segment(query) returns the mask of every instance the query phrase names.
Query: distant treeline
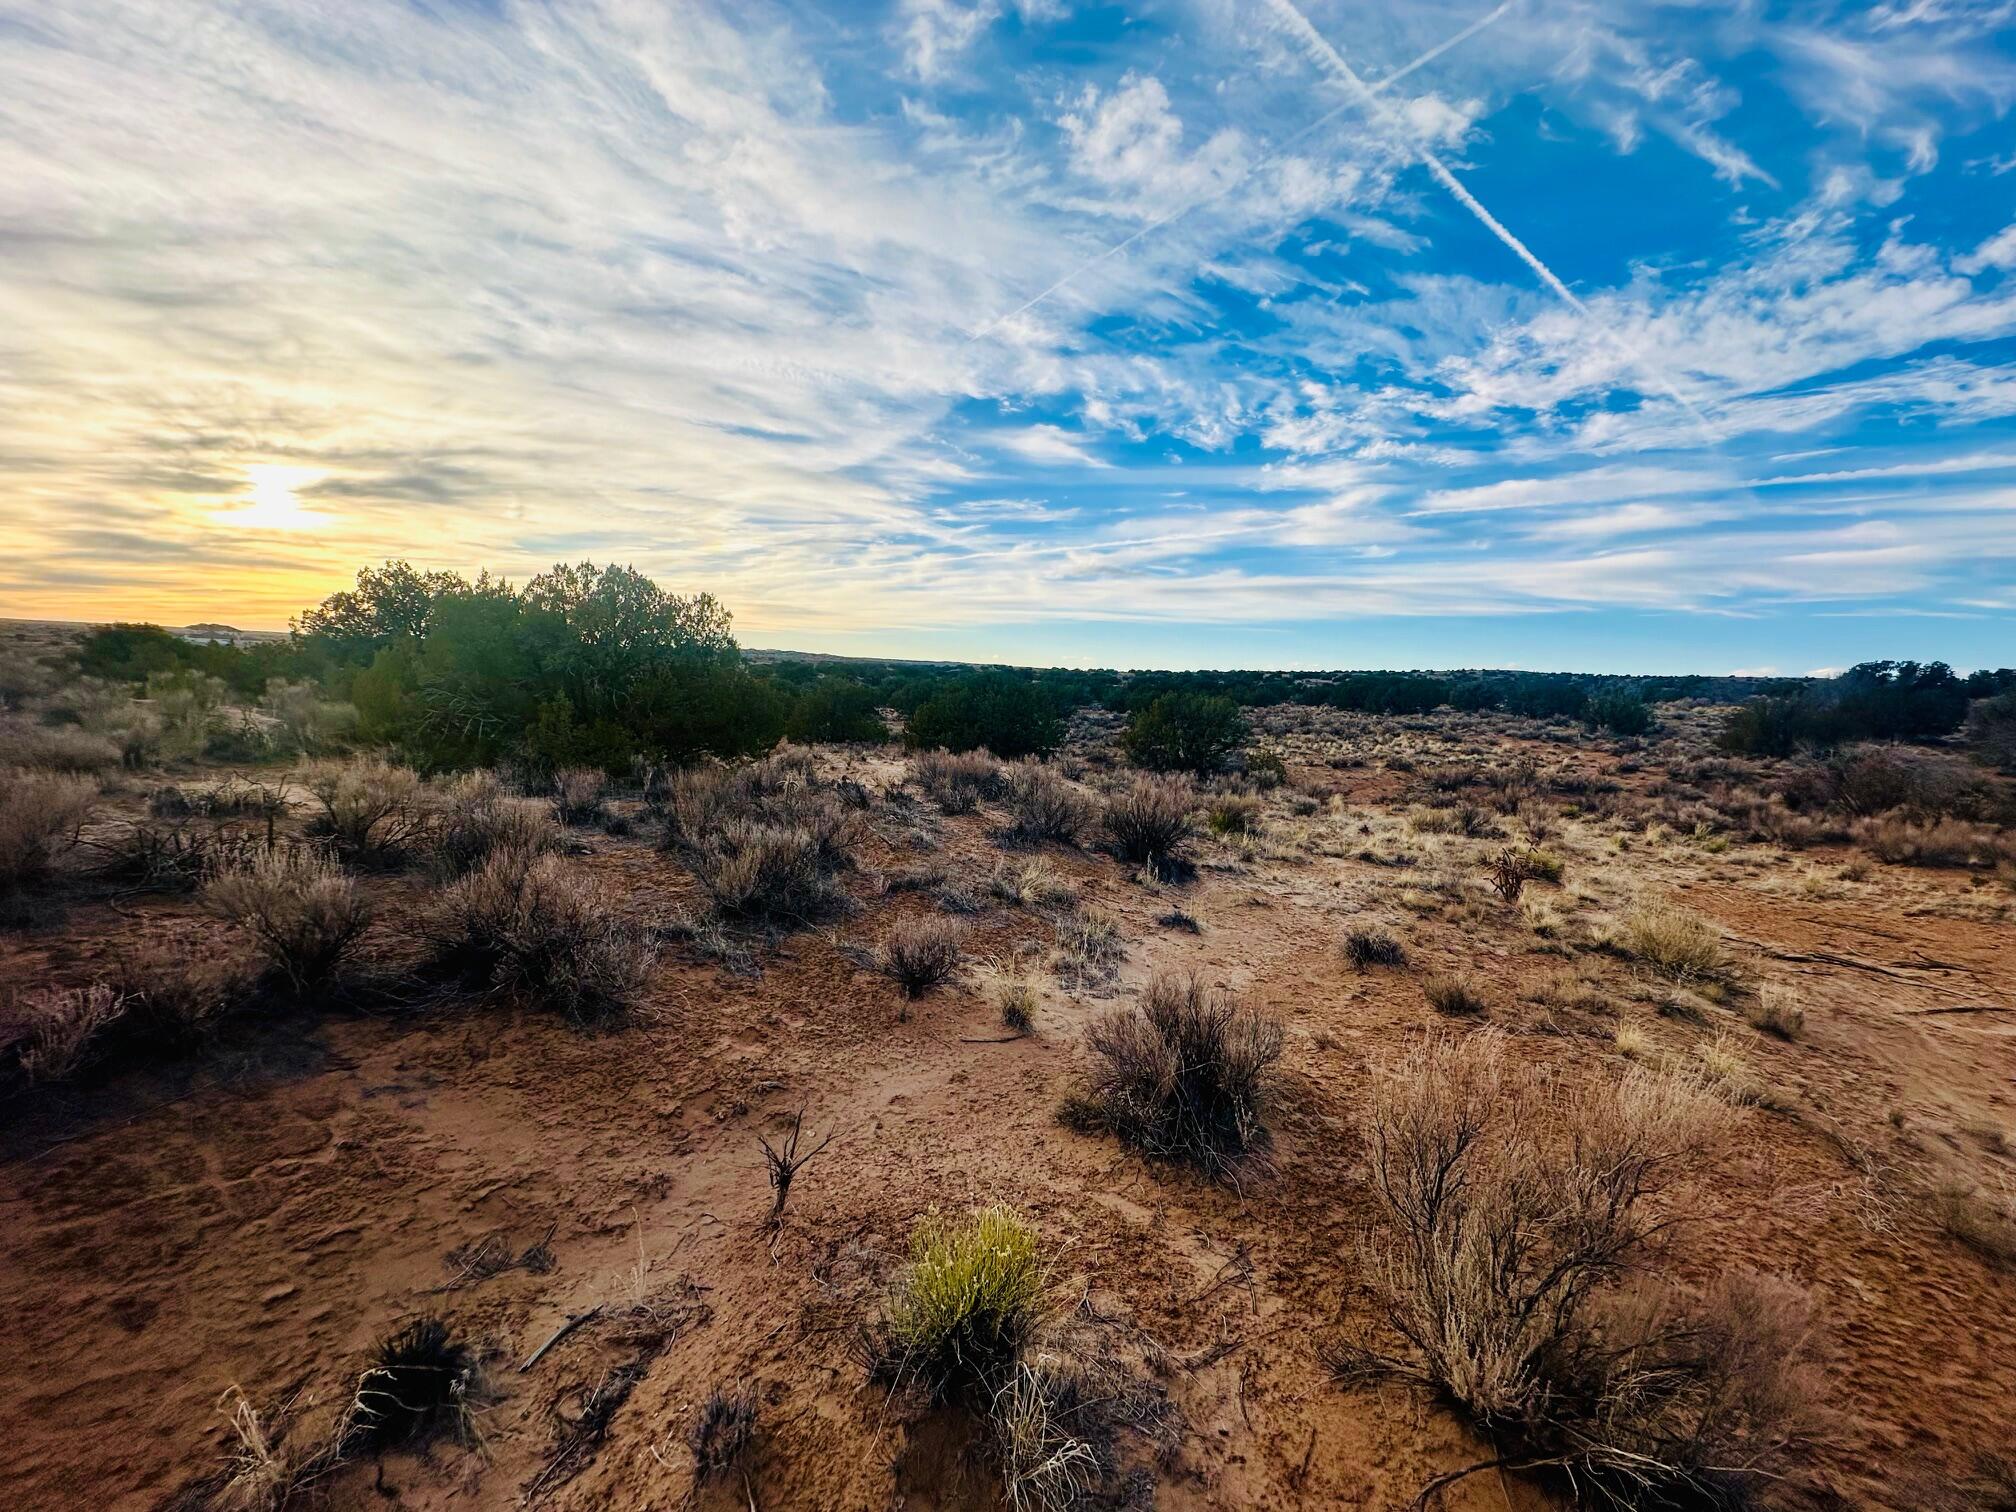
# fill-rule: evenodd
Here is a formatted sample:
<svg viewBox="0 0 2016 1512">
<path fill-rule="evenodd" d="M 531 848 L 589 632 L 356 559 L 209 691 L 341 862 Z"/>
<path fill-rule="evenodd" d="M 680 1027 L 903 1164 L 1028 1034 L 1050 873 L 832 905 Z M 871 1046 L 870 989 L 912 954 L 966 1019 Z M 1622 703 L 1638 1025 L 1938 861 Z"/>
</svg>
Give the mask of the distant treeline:
<svg viewBox="0 0 2016 1512">
<path fill-rule="evenodd" d="M 1139 718 L 1151 710 L 1293 705 L 1403 715 L 1448 708 L 1580 721 L 1628 736 L 1651 727 L 1651 704 L 1681 698 L 1743 701 L 1724 740 L 1733 749 L 1768 753 L 1856 738 L 1924 738 L 1957 729 L 1970 702 L 2016 688 L 2012 670 L 1958 677 L 1942 664 L 1869 663 L 1831 681 L 1504 672 L 1144 672 L 743 656 L 731 632 L 729 612 L 709 595 L 674 596 L 631 568 L 561 565 L 518 587 L 482 574 L 474 580 L 394 562 L 360 572 L 356 585 L 300 615 L 288 639 L 240 646 L 192 642 L 152 626 L 116 625 L 92 631 L 76 653 L 76 671 L 98 678 L 139 682 L 175 674 L 214 677 L 248 701 L 276 683 L 308 683 L 357 706 L 359 738 L 390 745 L 429 770 L 514 761 L 536 771 L 583 764 L 621 772 L 640 762 L 676 762 L 765 751 L 779 740 L 876 741 L 888 736 L 880 710 L 899 712 L 914 744 L 958 750 L 985 745 L 1002 757 L 1046 753 L 1059 746 L 1071 710 L 1092 706 Z"/>
</svg>

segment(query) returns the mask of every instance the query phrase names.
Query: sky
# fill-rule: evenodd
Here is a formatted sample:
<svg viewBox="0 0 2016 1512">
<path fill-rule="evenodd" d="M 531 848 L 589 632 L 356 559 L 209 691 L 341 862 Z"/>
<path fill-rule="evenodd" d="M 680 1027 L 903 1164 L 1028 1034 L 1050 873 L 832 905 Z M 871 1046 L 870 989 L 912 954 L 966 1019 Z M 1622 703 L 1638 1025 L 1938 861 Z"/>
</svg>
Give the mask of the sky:
<svg viewBox="0 0 2016 1512">
<path fill-rule="evenodd" d="M 744 644 L 846 653 L 1120 667 L 1465 667 L 1798 674 L 1882 656 L 2016 662 L 2016 0 L 1696 0 L 890 0 L 0 0 L 0 616 L 277 626 L 382 558 L 521 579 L 558 560 L 619 561 L 729 605 Z"/>
</svg>

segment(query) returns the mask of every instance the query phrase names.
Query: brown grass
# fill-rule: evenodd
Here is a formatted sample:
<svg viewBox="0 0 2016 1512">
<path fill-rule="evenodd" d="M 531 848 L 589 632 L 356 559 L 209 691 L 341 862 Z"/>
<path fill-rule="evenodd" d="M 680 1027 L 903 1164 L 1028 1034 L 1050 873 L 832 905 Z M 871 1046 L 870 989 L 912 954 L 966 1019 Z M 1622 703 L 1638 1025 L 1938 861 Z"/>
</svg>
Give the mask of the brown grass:
<svg viewBox="0 0 2016 1512">
<path fill-rule="evenodd" d="M 1191 831 L 1192 789 L 1188 780 L 1178 776 L 1138 777 L 1124 794 L 1109 801 L 1102 823 L 1120 858 L 1137 864 L 1162 862 L 1174 858 Z"/>
</svg>

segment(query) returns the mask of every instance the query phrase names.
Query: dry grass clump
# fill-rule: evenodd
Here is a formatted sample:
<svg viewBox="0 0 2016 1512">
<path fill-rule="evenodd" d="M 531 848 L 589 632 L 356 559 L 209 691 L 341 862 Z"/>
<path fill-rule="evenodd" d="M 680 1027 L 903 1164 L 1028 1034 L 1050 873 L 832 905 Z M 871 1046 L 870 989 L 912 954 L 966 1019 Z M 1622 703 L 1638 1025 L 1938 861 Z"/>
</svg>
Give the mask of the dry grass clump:
<svg viewBox="0 0 2016 1512">
<path fill-rule="evenodd" d="M 59 856 L 75 846 L 83 826 L 90 819 L 99 788 L 90 778 L 39 771 L 13 770 L 0 775 L 0 900 L 48 882 Z"/>
<path fill-rule="evenodd" d="M 595 768 L 575 767 L 560 770 L 554 776 L 551 801 L 554 818 L 561 824 L 574 827 L 602 824 L 609 815 L 604 795 L 607 783 L 606 774 Z"/>
<path fill-rule="evenodd" d="M 1880 860 L 1889 864 L 1917 866 L 1991 866 L 2002 860 L 2016 858 L 2016 841 L 1978 825 L 1947 818 L 1919 821 L 1895 814 L 1860 821 L 1854 828 L 1854 839 Z"/>
<path fill-rule="evenodd" d="M 342 762 L 317 762 L 304 767 L 298 780 L 320 808 L 304 827 L 308 835 L 327 838 L 341 859 L 363 865 L 393 865 L 402 860 L 409 849 L 424 837 L 429 819 L 423 783 L 415 771 L 375 757 Z"/>
<path fill-rule="evenodd" d="M 1465 972 L 1432 974 L 1423 981 L 1423 993 L 1430 1006 L 1439 1013 L 1452 1017 L 1481 1016 L 1488 1011 L 1488 1001 L 1476 979 Z"/>
<path fill-rule="evenodd" d="M 1093 802 L 1055 768 L 1034 760 L 1017 763 L 1007 769 L 1006 799 L 1011 818 L 1009 833 L 1012 838 L 1024 841 L 1050 840 L 1076 847 L 1095 822 L 1096 810 Z"/>
<path fill-rule="evenodd" d="M 18 1048 L 19 1064 L 31 1081 L 41 1083 L 67 1081 L 96 1059 L 101 1038 L 126 1011 L 125 999 L 103 983 L 76 989 L 45 989 L 25 995 L 21 1005 L 28 1015 L 28 1032 Z"/>
<path fill-rule="evenodd" d="M 1060 973 L 1067 979 L 1083 982 L 1096 981 L 1111 975 L 1126 949 L 1117 921 L 1100 910 L 1088 908 L 1059 917 L 1053 927 L 1053 937 L 1058 948 Z"/>
<path fill-rule="evenodd" d="M 1409 816 L 1409 826 L 1417 834 L 1453 835 L 1468 838 L 1494 838 L 1500 834 L 1499 827 L 1490 812 L 1479 804 L 1460 803 L 1453 805 L 1415 809 Z"/>
<path fill-rule="evenodd" d="M 331 859 L 315 851 L 288 849 L 263 852 L 248 864 L 218 873 L 206 883 L 201 894 L 206 908 L 243 929 L 269 964 L 283 975 L 296 992 L 308 992 L 330 984 L 353 954 L 371 920 L 371 907 L 353 878 Z"/>
<path fill-rule="evenodd" d="M 1006 789 L 1006 780 L 1001 765 L 987 752 L 980 750 L 958 753 L 939 750 L 920 753 L 912 761 L 912 773 L 925 794 L 947 815 L 970 814 L 983 799 L 998 799 Z"/>
<path fill-rule="evenodd" d="M 1509 1458 L 1530 1468 L 1557 1467 L 1600 1506 L 1722 1504 L 1780 1469 L 1816 1431 L 1820 1387 L 1809 1307 L 1800 1293 L 1768 1278 L 1733 1274 L 1696 1293 L 1645 1280 L 1677 1218 L 1660 1194 L 1719 1137 L 1728 1116 L 1699 1083 L 1634 1066 L 1619 1079 L 1563 1083 L 1489 1033 L 1434 1040 L 1375 1070 L 1367 1128 L 1374 1190 L 1385 1213 L 1372 1271 L 1401 1350 L 1345 1349 L 1336 1357 L 1341 1373 L 1358 1380 L 1397 1375 L 1431 1385 L 1465 1410 Z M 1435 1488 L 1496 1462 L 1440 1478 Z"/>
<path fill-rule="evenodd" d="M 108 735 L 68 725 L 50 726 L 15 717 L 0 717 L 0 765 L 71 774 L 99 774 L 122 764 L 120 746 Z"/>
<path fill-rule="evenodd" d="M 2016 1207 L 2005 1194 L 1999 1197 L 1978 1186 L 1954 1177 L 1937 1183 L 1930 1196 L 1931 1215 L 1942 1231 L 1998 1265 L 2016 1267 Z"/>
<path fill-rule="evenodd" d="M 423 1316 L 382 1339 L 375 1348 L 373 1362 L 358 1379 L 343 1448 L 377 1450 L 423 1442 L 443 1432 L 468 1445 L 477 1441 L 474 1413 L 484 1396 L 480 1357 L 472 1346 L 454 1336 L 446 1322 Z"/>
<path fill-rule="evenodd" d="M 536 852 L 557 849 L 561 839 L 552 819 L 529 803 L 511 797 L 493 773 L 481 771 L 462 774 L 437 788 L 434 821 L 429 838 L 429 866 L 436 875 L 447 880 L 466 875 L 499 851 Z"/>
<path fill-rule="evenodd" d="M 1719 981 L 1728 977 L 1733 966 L 1721 931 L 1702 916 L 1672 905 L 1655 904 L 1638 907 L 1621 922 L 1612 939 L 1617 948 L 1668 980 L 1682 984 Z"/>
<path fill-rule="evenodd" d="M 887 1313 L 883 1369 L 890 1377 L 920 1383 L 934 1400 L 984 1404 L 1011 1370 L 1042 1316 L 1048 1270 L 1035 1228 L 1010 1208 L 995 1205 L 958 1221 L 931 1212 L 913 1230 L 910 1261 L 898 1282 Z"/>
<path fill-rule="evenodd" d="M 1226 794 L 1215 798 L 1205 809 L 1205 822 L 1208 829 L 1217 836 L 1246 835 L 1258 830 L 1265 807 L 1257 798 L 1242 794 Z"/>
<path fill-rule="evenodd" d="M 894 981 L 907 998 L 915 999 L 954 978 L 963 960 L 964 928 L 942 917 L 917 920 L 903 920 L 893 924 L 878 946 L 875 957 L 877 969 Z"/>
<path fill-rule="evenodd" d="M 1125 793 L 1109 801 L 1101 822 L 1118 855 L 1127 862 L 1152 865 L 1172 860 L 1191 831 L 1192 788 L 1188 780 L 1179 776 L 1152 776 L 1137 778 Z"/>
<path fill-rule="evenodd" d="M 994 983 L 993 998 L 1003 1027 L 1020 1036 L 1034 1032 L 1034 1016 L 1041 1000 L 1033 980 L 1025 973 L 1016 971 L 1001 975 Z"/>
<path fill-rule="evenodd" d="M 1748 1022 L 1759 1031 L 1788 1042 L 1799 1040 L 1804 1031 L 1805 1012 L 1788 989 L 1772 985 L 1760 987 L 1756 1000 L 1746 1015 Z"/>
<path fill-rule="evenodd" d="M 703 1484 L 723 1477 L 739 1464 L 754 1436 L 758 1403 L 753 1387 L 717 1384 L 705 1398 L 688 1432 L 688 1446 L 693 1454 L 695 1480 Z"/>
<path fill-rule="evenodd" d="M 1360 927 L 1349 930 L 1344 939 L 1344 952 L 1353 967 L 1361 970 L 1373 967 L 1395 967 L 1404 965 L 1406 957 L 1402 943 L 1388 931 L 1377 927 Z"/>
<path fill-rule="evenodd" d="M 1012 863 L 998 862 L 987 879 L 987 890 L 996 900 L 1024 907 L 1063 907 L 1075 905 L 1078 898 L 1077 890 L 1057 869 L 1049 859 L 1039 856 Z"/>
<path fill-rule="evenodd" d="M 628 1003 L 642 986 L 657 955 L 647 935 L 626 919 L 617 900 L 591 878 L 569 867 L 560 856 L 537 851 L 496 851 L 479 868 L 447 888 L 438 905 L 432 928 L 440 961 L 472 977 L 578 1019 Z"/>
<path fill-rule="evenodd" d="M 1284 1050 L 1282 1026 L 1191 974 L 1161 972 L 1148 981 L 1134 1010 L 1112 1014 L 1092 1025 L 1086 1037 L 1095 1062 L 1089 1087 L 1064 1105 L 1065 1121 L 1082 1132 L 1109 1131 L 1153 1157 L 1194 1163 L 1215 1174 L 1229 1174 L 1267 1139 L 1262 1115 L 1273 1066 Z"/>
</svg>

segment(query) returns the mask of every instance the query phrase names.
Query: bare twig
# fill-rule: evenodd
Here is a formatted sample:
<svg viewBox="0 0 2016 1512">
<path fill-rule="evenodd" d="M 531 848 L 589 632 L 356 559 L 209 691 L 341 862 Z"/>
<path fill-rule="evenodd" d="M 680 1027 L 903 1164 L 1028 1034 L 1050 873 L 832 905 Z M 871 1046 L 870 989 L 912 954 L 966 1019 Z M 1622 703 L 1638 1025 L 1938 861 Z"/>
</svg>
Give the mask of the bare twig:
<svg viewBox="0 0 2016 1512">
<path fill-rule="evenodd" d="M 779 1147 L 773 1147 L 765 1137 L 758 1135 L 764 1154 L 769 1182 L 775 1195 L 770 1220 L 773 1224 L 781 1218 L 788 1200 L 790 1187 L 798 1171 L 826 1148 L 835 1135 L 831 1130 L 815 1148 L 800 1154 L 799 1147 L 805 1110 L 802 1106 L 794 1118 L 791 1130 Z"/>
</svg>

